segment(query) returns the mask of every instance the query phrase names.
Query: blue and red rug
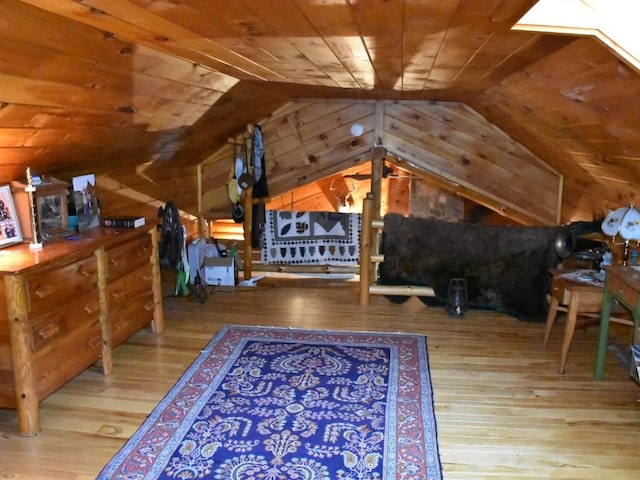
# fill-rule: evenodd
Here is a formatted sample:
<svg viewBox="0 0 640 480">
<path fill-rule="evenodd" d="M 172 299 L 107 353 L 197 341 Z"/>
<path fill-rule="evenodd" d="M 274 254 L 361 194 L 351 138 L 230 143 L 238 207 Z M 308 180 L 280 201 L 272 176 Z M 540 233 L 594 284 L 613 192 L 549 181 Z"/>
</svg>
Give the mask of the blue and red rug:
<svg viewBox="0 0 640 480">
<path fill-rule="evenodd" d="M 425 336 L 406 334 L 299 330 L 293 329 L 229 326 L 222 328 L 139 429 L 100 473 L 98 480 L 114 479 L 321 480 L 436 480 L 442 479 Z"/>
</svg>

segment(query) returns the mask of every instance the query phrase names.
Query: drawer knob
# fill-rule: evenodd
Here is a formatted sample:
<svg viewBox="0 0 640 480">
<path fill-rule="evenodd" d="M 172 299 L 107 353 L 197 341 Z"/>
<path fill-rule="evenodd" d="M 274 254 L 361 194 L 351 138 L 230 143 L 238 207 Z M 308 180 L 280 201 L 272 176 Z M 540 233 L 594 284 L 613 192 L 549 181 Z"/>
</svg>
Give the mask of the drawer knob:
<svg viewBox="0 0 640 480">
<path fill-rule="evenodd" d="M 40 298 L 44 298 L 52 294 L 55 290 L 53 286 L 49 285 L 42 285 L 44 286 L 39 286 L 35 291 L 36 296 Z"/>
<path fill-rule="evenodd" d="M 38 335 L 43 339 L 46 339 L 51 337 L 58 333 L 60 330 L 58 325 L 51 323 L 43 327 L 38 331 Z"/>
<path fill-rule="evenodd" d="M 85 312 L 89 314 L 93 314 L 99 311 L 100 308 L 99 303 L 95 302 L 90 302 L 92 303 L 85 304 L 84 309 Z"/>
<path fill-rule="evenodd" d="M 87 271 L 85 268 L 81 267 L 78 270 L 79 275 L 84 278 L 88 278 L 91 274 L 91 272 Z"/>
<path fill-rule="evenodd" d="M 122 290 L 116 290 L 112 292 L 112 297 L 115 299 L 120 299 L 126 296 L 126 292 Z"/>
</svg>

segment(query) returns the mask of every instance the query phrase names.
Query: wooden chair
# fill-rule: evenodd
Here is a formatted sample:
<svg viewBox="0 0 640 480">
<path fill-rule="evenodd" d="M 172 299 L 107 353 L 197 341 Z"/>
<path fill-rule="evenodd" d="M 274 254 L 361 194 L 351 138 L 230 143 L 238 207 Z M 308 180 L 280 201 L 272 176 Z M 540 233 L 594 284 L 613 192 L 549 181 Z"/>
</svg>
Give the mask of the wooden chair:
<svg viewBox="0 0 640 480">
<path fill-rule="evenodd" d="M 603 295 L 603 288 L 596 285 L 575 282 L 560 276 L 566 271 L 558 270 L 551 270 L 553 276 L 550 294 L 551 298 L 546 324 L 543 345 L 546 347 L 550 334 L 558 312 L 566 312 L 566 320 L 561 355 L 559 372 L 564 373 L 567 359 L 576 326 L 586 327 L 590 324 L 599 324 Z M 611 317 L 610 321 L 629 325 L 633 325 L 630 319 Z"/>
</svg>

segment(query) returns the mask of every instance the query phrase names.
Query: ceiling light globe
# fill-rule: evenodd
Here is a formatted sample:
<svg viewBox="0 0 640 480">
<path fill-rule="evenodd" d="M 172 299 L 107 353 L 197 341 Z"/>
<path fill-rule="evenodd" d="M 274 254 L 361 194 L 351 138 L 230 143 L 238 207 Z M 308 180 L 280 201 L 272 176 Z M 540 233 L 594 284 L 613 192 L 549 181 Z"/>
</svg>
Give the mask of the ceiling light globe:
<svg viewBox="0 0 640 480">
<path fill-rule="evenodd" d="M 364 131 L 364 129 L 362 125 L 358 123 L 352 125 L 350 130 L 351 134 L 355 137 L 358 137 L 362 135 Z"/>
</svg>

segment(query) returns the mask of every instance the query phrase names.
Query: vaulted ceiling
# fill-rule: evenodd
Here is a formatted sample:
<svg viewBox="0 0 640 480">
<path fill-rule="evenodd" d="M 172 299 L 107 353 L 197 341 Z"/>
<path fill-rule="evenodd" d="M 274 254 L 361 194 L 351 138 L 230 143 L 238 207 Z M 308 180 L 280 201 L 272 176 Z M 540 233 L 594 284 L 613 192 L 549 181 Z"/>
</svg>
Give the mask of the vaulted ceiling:
<svg viewBox="0 0 640 480">
<path fill-rule="evenodd" d="M 640 179 L 640 75 L 595 38 L 512 31 L 511 26 L 536 3 L 531 0 L 0 0 L 0 147 L 0 183 L 23 176 L 27 165 L 41 173 L 60 175 L 91 171 L 110 176 L 155 198 L 166 199 L 186 190 L 174 172 L 207 160 L 248 123 L 262 121 L 291 100 L 301 98 L 447 101 L 464 103 L 562 175 L 562 221 L 591 217 L 632 201 Z"/>
</svg>

